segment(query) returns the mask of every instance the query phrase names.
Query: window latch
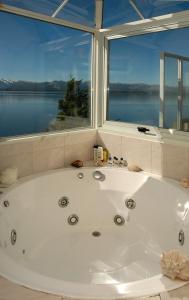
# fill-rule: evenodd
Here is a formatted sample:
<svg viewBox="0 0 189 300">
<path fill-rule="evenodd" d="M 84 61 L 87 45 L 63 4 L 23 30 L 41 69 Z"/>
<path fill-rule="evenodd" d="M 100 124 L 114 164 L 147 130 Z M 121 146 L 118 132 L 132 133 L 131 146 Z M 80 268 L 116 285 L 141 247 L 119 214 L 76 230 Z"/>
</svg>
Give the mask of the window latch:
<svg viewBox="0 0 189 300">
<path fill-rule="evenodd" d="M 140 132 L 145 133 L 151 130 L 147 129 L 149 128 L 143 127 L 137 127 L 137 130 Z"/>
<path fill-rule="evenodd" d="M 151 130 L 145 127 L 137 127 L 138 132 L 145 133 L 143 134 L 155 136 L 157 135 L 149 132 Z"/>
</svg>

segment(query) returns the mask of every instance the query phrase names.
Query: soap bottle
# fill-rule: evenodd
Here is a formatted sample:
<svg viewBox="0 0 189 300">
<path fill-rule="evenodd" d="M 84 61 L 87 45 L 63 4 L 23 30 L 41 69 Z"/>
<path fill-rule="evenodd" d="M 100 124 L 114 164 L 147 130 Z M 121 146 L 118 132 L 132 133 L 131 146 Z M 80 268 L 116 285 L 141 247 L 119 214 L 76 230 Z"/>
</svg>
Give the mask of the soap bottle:
<svg viewBox="0 0 189 300">
<path fill-rule="evenodd" d="M 102 146 L 98 146 L 97 151 L 97 159 L 100 163 L 100 160 L 102 163 L 103 159 L 103 147 Z"/>
<path fill-rule="evenodd" d="M 111 166 L 113 165 L 112 157 L 110 156 L 108 159 L 108 165 Z"/>
<path fill-rule="evenodd" d="M 115 155 L 113 158 L 113 164 L 116 165 L 118 164 L 118 159 Z"/>
<path fill-rule="evenodd" d="M 94 145 L 93 150 L 93 159 L 95 163 L 96 163 L 98 159 L 97 154 L 98 149 L 98 145 Z"/>
<path fill-rule="evenodd" d="M 103 151 L 103 162 L 106 163 L 107 163 L 108 159 L 108 150 L 104 148 Z"/>
<path fill-rule="evenodd" d="M 119 166 L 122 167 L 124 166 L 124 161 L 122 157 L 121 157 L 119 161 Z"/>
</svg>

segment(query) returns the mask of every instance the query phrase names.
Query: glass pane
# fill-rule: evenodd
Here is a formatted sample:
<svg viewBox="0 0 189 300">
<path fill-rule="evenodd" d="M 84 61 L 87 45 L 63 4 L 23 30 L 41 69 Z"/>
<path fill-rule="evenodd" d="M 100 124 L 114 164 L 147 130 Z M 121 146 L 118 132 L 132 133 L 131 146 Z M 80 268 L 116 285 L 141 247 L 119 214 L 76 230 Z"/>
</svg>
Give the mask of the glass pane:
<svg viewBox="0 0 189 300">
<path fill-rule="evenodd" d="M 11 136 L 66 129 L 69 128 L 90 126 L 91 62 L 91 53 L 92 35 L 84 32 L 27 18 L 5 13 L 1 13 L 0 18 L 0 33 L 1 37 L 0 60 L 0 136 Z M 4 29 L 4 24 L 6 24 L 6 32 Z"/>
<path fill-rule="evenodd" d="M 171 13 L 178 12 L 189 9 L 189 1 L 175 0 L 131 0 L 132 1 L 126 0 L 104 0 L 104 10 L 103 15 L 104 17 L 103 24 L 105 28 L 126 23 L 133 21 L 140 20 L 140 16 L 136 11 L 131 4 L 131 2 L 137 7 L 142 14 L 144 18 L 149 18 L 166 14 Z"/>
<path fill-rule="evenodd" d="M 62 18 L 72 22 L 90 26 L 95 26 L 95 0 L 69 0 L 61 10 L 56 14 L 56 18 Z M 63 2 L 63 0 L 0 0 L 0 3 L 2 3 L 27 10 L 29 10 L 35 12 L 44 14 L 50 16 L 52 16 L 54 12 L 58 9 Z"/>
<path fill-rule="evenodd" d="M 156 49 L 151 44 L 152 41 L 150 36 L 130 37 L 125 39 L 110 41 L 109 70 L 109 101 L 107 115 L 107 119 L 117 121 L 150 125 L 158 126 L 159 118 L 159 56 Z"/>
<path fill-rule="evenodd" d="M 118 0 L 120 1 L 114 0 L 104 0 L 103 19 L 103 27 L 106 28 L 111 27 L 115 25 L 118 25 L 134 21 L 140 19 L 136 12 L 134 11 L 133 7 L 129 4 L 129 0 Z"/>
<path fill-rule="evenodd" d="M 117 121 L 159 126 L 159 111 L 160 107 L 159 102 L 160 66 L 160 56 L 161 52 L 167 52 L 182 56 L 188 56 L 189 40 L 189 28 L 184 28 L 148 34 L 109 41 L 109 91 L 108 100 L 107 119 Z M 167 63 L 166 84 L 165 123 L 165 127 L 174 127 L 176 120 L 176 101 L 178 94 L 175 90 L 175 86 L 177 82 L 176 78 L 178 73 L 176 64 Z"/>
<path fill-rule="evenodd" d="M 85 0 L 69 0 L 65 6 L 60 12 L 57 16 L 58 18 L 62 18 L 72 22 L 79 23 L 85 25 L 94 27 L 95 25 L 95 0 L 89 0 L 91 1 Z"/>
<path fill-rule="evenodd" d="M 182 129 L 185 131 L 189 131 L 189 62 L 187 61 L 183 61 L 183 95 L 182 112 Z"/>
<path fill-rule="evenodd" d="M 176 0 L 147 0 L 143 1 L 139 0 L 135 0 L 135 2 L 137 6 L 145 18 L 151 18 L 157 16 L 183 11 L 189 9 L 189 3 L 188 1 Z"/>
<path fill-rule="evenodd" d="M 28 10 L 39 13 L 45 14 L 49 16 L 51 16 L 53 13 L 62 2 L 61 0 L 21 0 L 1 0 L 0 3 L 4 3 L 4 4 L 27 10 Z"/>
<path fill-rule="evenodd" d="M 178 100 L 178 64 L 177 59 L 169 57 L 165 57 L 165 87 L 164 91 L 165 95 L 164 106 L 164 128 L 177 128 L 177 120 Z"/>
</svg>

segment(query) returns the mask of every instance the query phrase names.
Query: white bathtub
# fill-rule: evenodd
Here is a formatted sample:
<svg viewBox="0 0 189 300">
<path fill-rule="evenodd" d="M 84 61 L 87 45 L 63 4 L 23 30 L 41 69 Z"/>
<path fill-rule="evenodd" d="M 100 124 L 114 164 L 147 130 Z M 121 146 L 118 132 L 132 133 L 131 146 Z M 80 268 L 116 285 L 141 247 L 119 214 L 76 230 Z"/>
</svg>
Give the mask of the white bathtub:
<svg viewBox="0 0 189 300">
<path fill-rule="evenodd" d="M 15 185 L 5 191 L 0 198 L 0 274 L 11 281 L 34 289 L 74 298 L 109 299 L 153 295 L 166 290 L 177 288 L 185 283 L 178 281 L 172 281 L 161 275 L 159 262 L 162 251 L 172 249 L 179 249 L 188 254 L 189 248 L 189 200 L 188 193 L 175 182 L 153 177 L 149 174 L 129 172 L 125 169 L 111 168 L 101 168 L 100 171 L 106 176 L 104 181 L 95 180 L 92 176 L 95 168 L 84 168 L 53 171 L 21 180 Z M 68 217 L 74 214 L 79 217 L 78 223 L 74 225 L 68 224 Z M 185 231 L 185 242 L 182 247 L 178 241 L 179 230 Z M 113 218 L 117 215 L 123 216 L 125 223 L 122 225 L 116 225 Z M 136 206 L 133 210 L 126 207 L 125 201 L 130 198 L 134 200 Z M 61 208 L 58 203 L 62 197 L 67 197 L 69 202 L 67 206 Z M 80 171 L 84 174 L 83 179 L 77 176 Z"/>
</svg>

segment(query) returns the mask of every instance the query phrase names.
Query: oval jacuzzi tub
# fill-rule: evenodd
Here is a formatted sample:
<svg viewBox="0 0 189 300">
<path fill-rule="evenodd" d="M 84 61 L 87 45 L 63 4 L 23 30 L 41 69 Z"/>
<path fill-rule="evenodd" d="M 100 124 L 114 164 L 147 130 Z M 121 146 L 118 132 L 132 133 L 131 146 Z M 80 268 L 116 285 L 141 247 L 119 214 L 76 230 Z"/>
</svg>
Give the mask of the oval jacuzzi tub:
<svg viewBox="0 0 189 300">
<path fill-rule="evenodd" d="M 68 297 L 102 299 L 133 297 L 158 294 L 160 292 L 177 288 L 185 283 L 178 281 L 173 281 L 161 275 L 160 264 L 160 256 L 163 251 L 171 249 L 179 249 L 188 254 L 189 246 L 188 236 L 189 210 L 188 193 L 175 182 L 158 178 L 146 173 L 134 173 L 120 168 L 102 168 L 98 169 L 104 177 L 94 176 L 95 168 L 84 168 L 79 170 L 68 169 L 53 171 L 23 179 L 3 193 L 0 199 L 0 274 L 11 281 L 34 289 Z M 186 235 L 184 246 L 179 243 L 178 237 L 181 229 Z"/>
</svg>

